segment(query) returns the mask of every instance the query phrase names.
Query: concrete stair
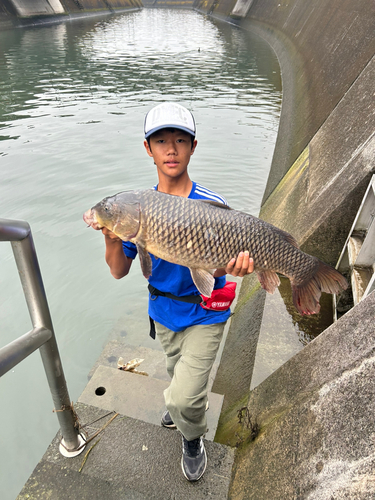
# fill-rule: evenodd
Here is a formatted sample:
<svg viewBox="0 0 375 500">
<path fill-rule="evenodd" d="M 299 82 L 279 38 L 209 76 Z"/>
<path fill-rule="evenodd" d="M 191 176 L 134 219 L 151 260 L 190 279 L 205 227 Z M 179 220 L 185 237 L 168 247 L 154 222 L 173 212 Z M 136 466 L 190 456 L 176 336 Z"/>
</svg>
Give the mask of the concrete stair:
<svg viewBox="0 0 375 500">
<path fill-rule="evenodd" d="M 169 378 L 165 368 L 165 361 L 163 352 L 139 346 L 130 346 L 117 341 L 111 341 L 106 346 L 90 374 L 90 379 L 85 389 L 77 401 L 106 410 L 112 411 L 156 425 L 160 425 L 160 419 L 165 408 L 163 392 L 169 385 Z M 224 396 L 209 392 L 209 408 L 207 412 L 207 431 L 204 438 L 213 441 L 215 436 Z M 125 362 L 135 358 L 145 359 L 137 369 L 146 372 L 149 376 L 118 370 L 117 365 L 118 358 L 122 356 Z"/>
<path fill-rule="evenodd" d="M 65 500 L 70 499 L 89 500 L 163 500 L 167 499 L 184 500 L 205 500 L 209 497 L 219 500 L 228 498 L 228 494 L 234 455 L 233 449 L 210 441 L 205 441 L 208 460 L 207 471 L 198 483 L 190 483 L 184 477 L 181 470 L 181 436 L 179 432 L 127 417 L 119 414 L 86 448 L 82 454 L 73 458 L 64 458 L 59 452 L 59 435 L 54 439 L 16 500 L 36 499 L 41 500 Z M 102 409 L 81 403 L 76 403 L 76 409 L 81 423 L 90 436 L 103 426 L 113 415 Z"/>
<path fill-rule="evenodd" d="M 82 454 L 73 458 L 64 458 L 59 451 L 60 435 L 56 436 L 16 500 L 25 500 L 30 498 L 64 500 L 68 498 L 98 500 L 127 500 L 204 499 L 208 496 L 219 500 L 228 498 L 234 455 L 234 449 L 213 442 L 224 396 L 210 392 L 209 397 L 210 406 L 207 412 L 208 429 L 205 438 L 208 461 L 207 471 L 198 483 L 190 483 L 184 477 L 181 470 L 181 435 L 177 430 L 163 428 L 160 424 L 160 417 L 165 408 L 163 392 L 169 383 L 163 352 L 139 346 L 130 346 L 116 340 L 108 343 L 89 375 L 89 381 L 75 406 L 81 427 L 88 438 L 105 425 L 116 412 L 117 416 L 103 431 L 88 444 Z M 137 357 L 145 360 L 137 369 L 147 372 L 148 376 L 119 370 L 116 365 L 120 356 L 126 362 Z M 212 386 L 213 374 L 210 381 Z"/>
</svg>

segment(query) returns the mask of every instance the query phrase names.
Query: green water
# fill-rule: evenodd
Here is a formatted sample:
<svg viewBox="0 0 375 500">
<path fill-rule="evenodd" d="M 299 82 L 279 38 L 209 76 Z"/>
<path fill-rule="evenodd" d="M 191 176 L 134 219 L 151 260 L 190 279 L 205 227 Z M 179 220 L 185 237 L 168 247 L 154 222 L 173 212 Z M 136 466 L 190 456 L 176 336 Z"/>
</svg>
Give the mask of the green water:
<svg viewBox="0 0 375 500">
<path fill-rule="evenodd" d="M 192 11 L 147 10 L 103 19 L 79 20 L 58 24 L 0 32 L 0 218 L 27 220 L 31 226 L 71 398 L 75 402 L 87 383 L 87 375 L 108 339 L 120 334 L 128 343 L 160 348 L 148 336 L 146 283 L 137 264 L 125 280 L 116 281 L 110 275 L 104 261 L 104 243 L 101 234 L 85 228 L 82 213 L 105 196 L 127 189 L 151 187 L 156 181 L 155 168 L 144 149 L 142 132 L 145 113 L 154 105 L 165 100 L 177 101 L 191 109 L 196 117 L 198 146 L 192 159 L 190 172 L 193 179 L 221 193 L 233 207 L 257 215 L 271 164 L 281 104 L 280 72 L 276 56 L 261 39 L 230 25 L 213 21 Z M 35 353 L 0 380 L 0 468 L 1 472 L 0 499 L 7 500 L 15 498 L 58 429 L 39 353 Z M 0 243 L 0 322 L 1 346 L 32 329 L 9 242 Z"/>
</svg>

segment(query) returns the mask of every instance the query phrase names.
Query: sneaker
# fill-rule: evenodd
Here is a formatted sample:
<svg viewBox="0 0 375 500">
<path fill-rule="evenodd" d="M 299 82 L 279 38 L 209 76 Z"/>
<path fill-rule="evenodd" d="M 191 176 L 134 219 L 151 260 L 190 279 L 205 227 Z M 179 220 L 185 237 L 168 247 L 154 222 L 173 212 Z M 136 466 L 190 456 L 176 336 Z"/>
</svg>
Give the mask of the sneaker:
<svg viewBox="0 0 375 500">
<path fill-rule="evenodd" d="M 161 425 L 168 428 L 176 428 L 176 426 L 173 421 L 168 410 L 162 414 L 161 421 Z M 209 408 L 209 402 L 207 399 L 205 410 L 206 412 Z"/>
<path fill-rule="evenodd" d="M 162 414 L 161 421 L 161 425 L 168 428 L 176 428 L 176 426 L 173 421 L 168 410 Z"/>
<path fill-rule="evenodd" d="M 207 461 L 207 457 L 206 452 L 202 438 L 200 437 L 191 441 L 187 441 L 183 436 L 182 438 L 183 448 L 181 463 L 183 473 L 187 480 L 192 481 L 198 481 L 203 475 L 206 469 Z"/>
</svg>

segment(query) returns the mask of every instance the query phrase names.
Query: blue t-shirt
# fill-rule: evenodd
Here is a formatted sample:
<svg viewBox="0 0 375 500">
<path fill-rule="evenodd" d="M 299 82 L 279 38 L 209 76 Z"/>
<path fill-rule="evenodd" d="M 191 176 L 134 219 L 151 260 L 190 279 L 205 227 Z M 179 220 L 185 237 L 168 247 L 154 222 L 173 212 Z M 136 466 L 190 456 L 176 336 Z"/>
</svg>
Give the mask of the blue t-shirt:
<svg viewBox="0 0 375 500">
<path fill-rule="evenodd" d="M 224 322 L 230 317 L 230 308 L 226 311 L 213 311 L 204 309 L 198 304 L 192 304 L 171 299 L 166 297 L 158 296 L 159 297 L 150 296 L 149 303 L 148 312 L 151 318 L 173 331 L 181 331 L 191 326 L 198 324 L 214 324 Z M 157 259 L 150 253 L 152 261 L 152 275 L 149 279 L 149 283 L 156 288 L 164 292 L 169 292 L 176 296 L 199 295 L 199 292 L 195 286 L 190 274 L 190 270 L 186 267 L 170 263 L 161 259 Z M 216 193 L 194 182 L 188 198 L 195 199 L 202 199 L 215 201 L 227 204 L 225 199 Z M 124 253 L 133 260 L 137 254 L 136 246 L 130 242 L 123 242 Z M 222 288 L 226 282 L 225 276 L 219 278 L 215 278 L 215 289 Z"/>
</svg>

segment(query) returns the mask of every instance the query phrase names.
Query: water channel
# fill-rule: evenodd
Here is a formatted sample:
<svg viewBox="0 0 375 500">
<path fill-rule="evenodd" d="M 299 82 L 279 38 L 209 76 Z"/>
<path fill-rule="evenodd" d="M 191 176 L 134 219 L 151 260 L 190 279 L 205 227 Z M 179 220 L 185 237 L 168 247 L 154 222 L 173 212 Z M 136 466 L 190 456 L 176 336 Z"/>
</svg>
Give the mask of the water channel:
<svg viewBox="0 0 375 500">
<path fill-rule="evenodd" d="M 281 79 L 277 59 L 268 45 L 258 37 L 230 25 L 209 19 L 192 11 L 145 10 L 112 17 L 83 19 L 57 24 L 11 30 L 0 33 L 0 217 L 27 220 L 31 226 L 71 398 L 75 402 L 87 383 L 87 375 L 108 339 L 119 334 L 130 344 L 159 348 L 148 336 L 146 283 L 137 264 L 126 280 L 115 281 L 110 275 L 104 261 L 102 235 L 84 227 L 82 213 L 105 196 L 127 189 L 151 187 L 156 181 L 154 166 L 144 150 L 142 133 L 144 114 L 156 103 L 168 100 L 180 102 L 192 110 L 196 118 L 198 146 L 191 163 L 191 178 L 223 194 L 232 207 L 257 215 L 272 159 L 281 105 Z M 14 500 L 59 427 L 38 352 L 30 357 L 0 380 L 0 467 L 1 473 L 0 496 L 2 500 Z M 0 245 L 0 328 L 1 347 L 32 328 L 9 242 Z"/>
</svg>

